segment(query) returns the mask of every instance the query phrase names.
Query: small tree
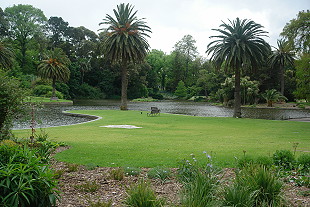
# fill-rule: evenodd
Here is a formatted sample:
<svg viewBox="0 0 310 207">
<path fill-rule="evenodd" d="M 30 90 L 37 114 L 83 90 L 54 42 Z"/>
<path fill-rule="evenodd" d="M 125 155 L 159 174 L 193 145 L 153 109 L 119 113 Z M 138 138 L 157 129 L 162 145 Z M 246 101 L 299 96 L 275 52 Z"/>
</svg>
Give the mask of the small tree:
<svg viewBox="0 0 310 207">
<path fill-rule="evenodd" d="M 8 138 L 10 134 L 10 129 L 12 125 L 12 120 L 14 116 L 15 113 L 23 109 L 22 108 L 23 92 L 19 87 L 19 82 L 16 80 L 8 77 L 4 72 L 0 70 L 0 140 Z"/>
<path fill-rule="evenodd" d="M 187 93 L 187 89 L 183 81 L 179 81 L 179 82 L 176 89 L 175 94 L 178 98 L 182 98 L 186 97 Z"/>
<path fill-rule="evenodd" d="M 272 90 L 266 90 L 264 94 L 262 94 L 262 96 L 267 102 L 267 107 L 273 107 L 273 103 L 278 101 L 281 100 L 287 100 L 287 98 L 281 94 L 281 93 L 274 89 L 270 89 Z"/>
</svg>

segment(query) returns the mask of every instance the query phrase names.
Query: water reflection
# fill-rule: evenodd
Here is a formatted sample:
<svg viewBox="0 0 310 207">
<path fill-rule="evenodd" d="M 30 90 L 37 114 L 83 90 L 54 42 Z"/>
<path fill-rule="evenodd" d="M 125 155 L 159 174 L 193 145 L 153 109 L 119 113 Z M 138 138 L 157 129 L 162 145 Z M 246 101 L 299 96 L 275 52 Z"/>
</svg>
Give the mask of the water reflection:
<svg viewBox="0 0 310 207">
<path fill-rule="evenodd" d="M 37 123 L 36 128 L 40 128 L 73 124 L 89 121 L 91 118 L 81 117 L 76 117 L 64 115 L 61 111 L 74 110 L 119 110 L 120 101 L 110 100 L 76 100 L 73 106 L 46 106 L 42 109 L 38 109 L 35 114 Z M 186 115 L 210 117 L 232 117 L 234 109 L 217 106 L 213 106 L 208 103 L 200 102 L 190 102 L 168 101 L 162 101 L 160 102 L 142 102 L 136 103 L 130 102 L 127 107 L 131 110 L 149 111 L 151 106 L 159 107 L 162 113 L 182 114 Z M 278 120 L 294 118 L 299 118 L 310 117 L 310 110 L 283 109 L 273 108 L 272 109 L 266 108 L 261 109 L 255 108 L 242 108 L 242 115 L 246 118 L 267 119 Z M 24 129 L 30 127 L 30 121 L 25 121 L 25 119 L 20 119 L 19 121 L 15 121 L 14 125 L 14 129 Z"/>
</svg>

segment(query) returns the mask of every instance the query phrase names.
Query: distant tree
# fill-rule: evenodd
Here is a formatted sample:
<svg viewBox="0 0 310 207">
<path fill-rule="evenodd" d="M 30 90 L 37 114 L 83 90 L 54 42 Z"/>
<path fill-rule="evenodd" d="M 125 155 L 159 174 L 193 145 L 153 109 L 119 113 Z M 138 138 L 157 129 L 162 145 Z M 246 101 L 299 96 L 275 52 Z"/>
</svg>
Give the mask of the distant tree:
<svg viewBox="0 0 310 207">
<path fill-rule="evenodd" d="M 60 17 L 50 17 L 48 21 L 47 27 L 50 34 L 50 40 L 53 48 L 56 47 L 60 47 L 61 43 L 62 43 L 65 41 L 65 37 L 68 30 L 69 26 L 68 22 L 66 22 Z"/>
<path fill-rule="evenodd" d="M 305 53 L 310 53 L 310 10 L 306 10 L 308 11 L 300 11 L 298 14 L 296 19 L 292 19 L 289 23 L 287 23 L 283 30 L 281 34 L 281 36 L 285 37 L 295 48 L 298 52 Z"/>
<path fill-rule="evenodd" d="M 198 53 L 197 48 L 195 45 L 196 42 L 191 35 L 185 35 L 181 40 L 176 43 L 174 47 L 176 52 L 183 54 L 185 58 L 185 68 L 184 77 L 183 81 L 188 75 L 189 69 L 189 65 L 191 61 L 192 61 L 197 57 Z"/>
<path fill-rule="evenodd" d="M 8 35 L 17 43 L 17 47 L 21 53 L 21 57 L 19 61 L 22 69 L 24 70 L 27 61 L 26 54 L 30 40 L 38 33 L 43 32 L 43 25 L 45 25 L 47 20 L 44 14 L 41 10 L 34 7 L 30 5 L 26 5 L 18 4 L 20 5 L 15 5 L 11 7 L 7 7 L 5 10 L 5 15 L 9 25 Z"/>
<path fill-rule="evenodd" d="M 308 102 L 310 102 L 310 54 L 305 54 L 301 56 L 301 58 L 295 61 L 296 69 L 297 84 L 297 88 L 295 92 L 294 93 L 295 97 L 299 99 L 304 99 Z"/>
<path fill-rule="evenodd" d="M 274 48 L 277 49 L 270 55 L 269 60 L 270 63 L 272 68 L 279 67 L 280 71 L 281 89 L 280 91 L 283 96 L 284 94 L 285 80 L 284 71 L 285 65 L 289 65 L 293 66 L 294 62 L 294 54 L 293 50 L 289 44 L 289 41 L 279 40 L 277 42 L 278 48 Z"/>
<path fill-rule="evenodd" d="M 105 19 L 99 25 L 105 24 L 110 25 L 106 29 L 106 37 L 103 42 L 104 48 L 104 55 L 115 63 L 120 63 L 121 67 L 122 86 L 121 95 L 121 110 L 127 110 L 127 98 L 128 76 L 128 65 L 130 62 L 135 63 L 143 62 L 146 56 L 149 49 L 149 45 L 146 38 L 150 36 L 146 33 L 151 31 L 151 30 L 142 19 L 138 19 L 136 16 L 137 11 L 133 12 L 134 7 L 128 4 L 123 3 L 117 6 L 117 10 L 113 9 L 116 19 L 111 16 L 107 14 Z"/>
<path fill-rule="evenodd" d="M 182 98 L 186 97 L 187 93 L 187 87 L 186 89 L 185 85 L 183 81 L 180 81 L 178 84 L 177 89 L 176 87 L 175 95 L 180 98 Z"/>
<path fill-rule="evenodd" d="M 14 55 L 13 51 L 2 42 L 0 40 L 0 69 L 2 68 L 6 69 L 11 68 L 11 67 L 13 63 L 13 59 Z"/>
<path fill-rule="evenodd" d="M 57 99 L 55 94 L 56 90 L 55 88 L 56 86 L 56 81 L 60 81 L 65 82 L 69 80 L 70 75 L 70 71 L 68 67 L 70 63 L 70 60 L 60 48 L 55 48 L 55 49 L 48 51 L 45 55 L 45 59 L 41 61 L 40 65 L 38 67 L 38 74 L 43 78 L 51 79 L 52 81 L 52 87 L 53 87 L 51 100 L 52 99 Z"/>
<path fill-rule="evenodd" d="M 5 36 L 7 35 L 8 27 L 8 21 L 6 20 L 5 15 L 1 7 L 0 8 L 0 40 Z"/>
<path fill-rule="evenodd" d="M 263 27 L 259 24 L 255 23 L 254 21 L 245 19 L 241 21 L 238 17 L 236 20 L 232 21 L 229 20 L 229 24 L 224 23 L 219 26 L 224 29 L 212 29 L 222 34 L 215 36 L 211 36 L 211 38 L 218 38 L 214 41 L 208 45 L 207 54 L 212 53 L 211 59 L 215 65 L 219 68 L 224 64 L 224 68 L 233 70 L 235 75 L 235 91 L 234 96 L 235 100 L 234 107 L 234 117 L 241 117 L 241 105 L 240 84 L 241 70 L 247 67 L 252 68 L 257 68 L 259 64 L 261 64 L 263 60 L 265 55 L 268 53 L 270 46 L 263 40 L 262 36 L 266 36 L 266 32 L 262 29 Z"/>
<path fill-rule="evenodd" d="M 274 89 L 270 89 L 272 90 L 266 90 L 264 94 L 262 94 L 262 97 L 266 100 L 267 104 L 267 107 L 273 107 L 273 103 L 278 101 L 281 100 L 286 100 L 286 97 L 281 94 L 281 93 Z"/>
</svg>

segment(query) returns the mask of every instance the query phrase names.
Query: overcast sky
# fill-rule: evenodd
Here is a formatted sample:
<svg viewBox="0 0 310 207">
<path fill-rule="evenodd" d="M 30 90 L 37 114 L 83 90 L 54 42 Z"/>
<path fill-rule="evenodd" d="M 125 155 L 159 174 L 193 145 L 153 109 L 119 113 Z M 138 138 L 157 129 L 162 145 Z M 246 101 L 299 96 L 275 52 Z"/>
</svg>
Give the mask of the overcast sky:
<svg viewBox="0 0 310 207">
<path fill-rule="evenodd" d="M 196 45 L 201 56 L 205 56 L 205 51 L 210 40 L 209 36 L 217 34 L 210 29 L 219 28 L 221 21 L 228 22 L 228 19 L 236 19 L 236 17 L 250 19 L 262 25 L 268 33 L 269 37 L 265 40 L 272 45 L 276 47 L 276 40 L 279 39 L 279 35 L 286 23 L 295 18 L 299 11 L 310 9 L 310 0 L 133 0 L 129 1 L 109 0 L 0 0 L 0 6 L 3 10 L 16 4 L 29 4 L 42 10 L 47 18 L 54 16 L 62 17 L 69 25 L 74 27 L 83 26 L 95 32 L 101 28 L 99 24 L 107 14 L 113 15 L 113 11 L 119 3 L 131 3 L 138 11 L 137 18 L 147 18 L 145 20 L 152 30 L 151 38 L 149 40 L 152 49 L 160 49 L 168 54 L 172 51 L 174 46 L 177 41 L 181 40 L 184 35 L 191 34 L 196 41 Z"/>
</svg>

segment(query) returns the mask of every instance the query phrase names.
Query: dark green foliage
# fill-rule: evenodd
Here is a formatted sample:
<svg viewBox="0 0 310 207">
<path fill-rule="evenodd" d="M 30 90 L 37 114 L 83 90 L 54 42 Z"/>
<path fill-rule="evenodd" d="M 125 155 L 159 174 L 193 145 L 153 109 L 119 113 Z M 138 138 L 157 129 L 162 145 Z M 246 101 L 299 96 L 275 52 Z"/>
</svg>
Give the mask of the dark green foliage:
<svg viewBox="0 0 310 207">
<path fill-rule="evenodd" d="M 157 198 L 154 191 L 151 187 L 150 184 L 142 180 L 137 184 L 132 186 L 128 189 L 127 190 L 127 197 L 125 201 L 125 205 L 131 207 L 159 207 L 164 206 L 165 203 L 164 200 Z"/>
<path fill-rule="evenodd" d="M 36 96 L 47 96 L 45 95 L 49 93 L 47 92 L 51 92 L 53 88 L 51 87 L 53 86 L 42 85 L 39 85 L 35 86 L 33 90 L 33 94 Z"/>
<path fill-rule="evenodd" d="M 303 171 L 309 172 L 310 170 L 310 154 L 303 154 L 299 156 L 298 159 L 297 164 L 301 166 L 299 167 L 301 167 Z"/>
<path fill-rule="evenodd" d="M 294 164 L 295 160 L 294 156 L 292 152 L 288 150 L 277 150 L 273 155 L 273 160 L 274 164 L 281 167 L 285 169 L 292 169 Z"/>
<path fill-rule="evenodd" d="M 103 98 L 103 93 L 99 90 L 101 89 L 96 88 L 91 86 L 86 83 L 80 85 L 77 90 L 75 96 L 79 98 L 95 99 L 99 99 Z"/>
<path fill-rule="evenodd" d="M 153 93 L 148 95 L 150 96 L 154 99 L 163 100 L 164 98 L 162 94 L 157 93 Z"/>
<path fill-rule="evenodd" d="M 12 122 L 13 116 L 18 112 L 22 111 L 23 108 L 22 101 L 24 97 L 24 92 L 23 90 L 19 88 L 19 82 L 16 80 L 7 76 L 0 68 L 0 141 L 3 139 L 8 138 L 10 134 L 10 130 Z"/>
<path fill-rule="evenodd" d="M 1 144 L 0 149 L 1 160 L 0 165 L 0 199 L 3 206 L 17 207 L 21 206 L 26 207 L 38 206 L 46 207 L 55 205 L 58 197 L 58 191 L 56 190 L 57 182 L 53 177 L 54 175 L 47 165 L 42 163 L 42 159 L 26 147 L 23 148 L 18 146 L 11 147 Z"/>
<path fill-rule="evenodd" d="M 177 86 L 176 90 L 174 94 L 179 98 L 185 98 L 187 95 L 187 89 L 183 81 L 179 81 L 178 85 Z"/>
<path fill-rule="evenodd" d="M 244 156 L 239 159 L 237 159 L 237 167 L 241 169 L 250 165 L 254 164 L 255 160 L 254 162 L 254 159 L 248 156 Z"/>
</svg>

